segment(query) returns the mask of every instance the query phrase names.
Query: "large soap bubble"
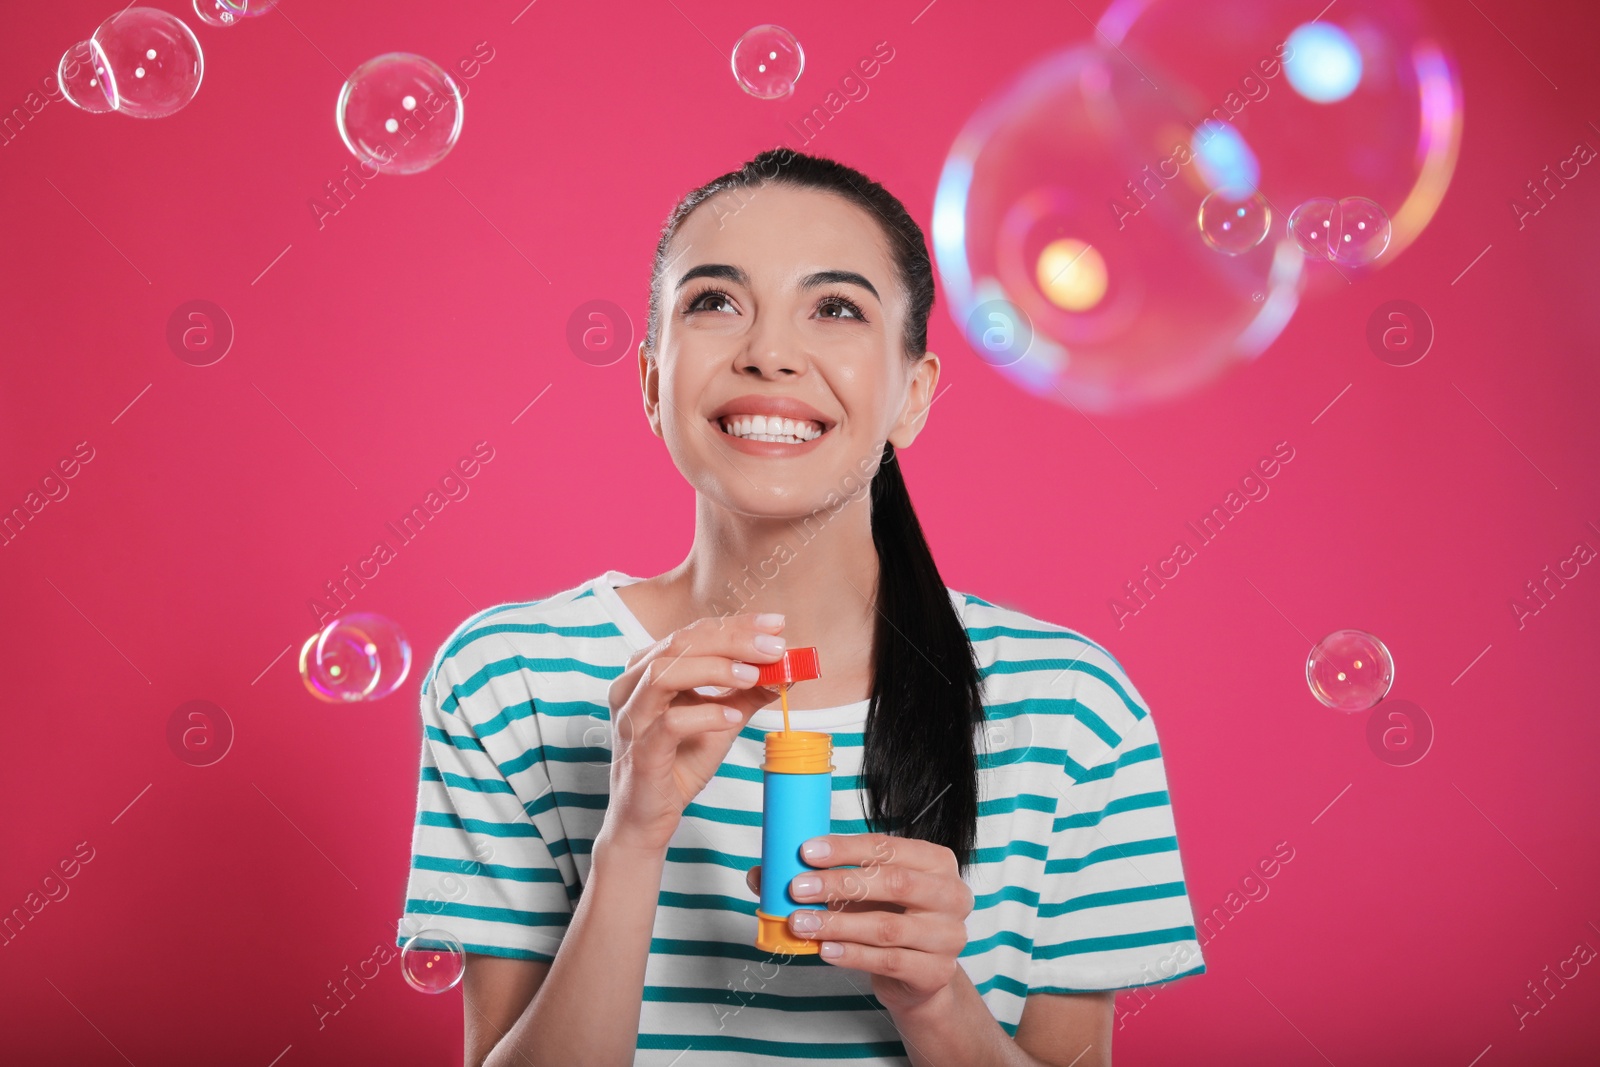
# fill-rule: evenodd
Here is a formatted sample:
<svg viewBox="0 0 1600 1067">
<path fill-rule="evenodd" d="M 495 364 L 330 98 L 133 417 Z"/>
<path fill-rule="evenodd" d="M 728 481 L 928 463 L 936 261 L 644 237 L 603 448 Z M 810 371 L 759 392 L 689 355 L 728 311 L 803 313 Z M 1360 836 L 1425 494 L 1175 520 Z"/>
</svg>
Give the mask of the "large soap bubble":
<svg viewBox="0 0 1600 1067">
<path fill-rule="evenodd" d="M 975 351 L 986 352 L 998 318 L 1016 322 L 1015 336 L 1030 338 L 1025 352 L 1007 346 L 1004 359 L 986 360 L 1024 389 L 1092 411 L 1132 409 L 1191 390 L 1261 351 L 1282 329 L 1294 307 L 1302 255 L 1273 241 L 1247 247 L 1260 233 L 1243 233 L 1235 254 L 1218 255 L 1195 222 L 1209 187 L 1200 177 L 1201 156 L 1188 147 L 1190 127 L 1173 103 L 1164 74 L 1152 73 L 1154 84 L 1110 50 L 1086 44 L 1047 55 L 988 101 L 957 136 L 940 178 L 933 211 L 933 245 L 952 311 Z M 1248 157 L 1253 146 L 1237 135 L 1205 165 L 1226 167 Z M 1265 204 L 1248 221 L 1265 224 Z"/>
<path fill-rule="evenodd" d="M 1461 137 L 1462 93 L 1456 70 L 1430 22 L 1413 0 L 1343 0 L 1317 15 L 1299 0 L 1113 0 L 1097 25 L 1123 62 L 1162 72 L 1157 81 L 1178 98 L 1181 111 L 1200 136 L 1226 125 L 1248 140 L 1259 170 L 1259 188 L 1280 217 L 1313 197 L 1360 197 L 1379 205 L 1392 225 L 1384 249 L 1352 249 L 1361 236 L 1354 234 L 1341 255 L 1313 257 L 1315 275 L 1323 284 L 1342 287 L 1352 267 L 1388 263 L 1405 250 L 1433 217 L 1453 174 Z M 1293 246 L 1291 235 L 1280 229 L 1275 237 Z"/>
<path fill-rule="evenodd" d="M 455 79 L 443 68 L 425 57 L 409 53 L 388 53 L 371 59 L 353 71 L 341 89 L 336 108 L 336 121 L 342 140 L 356 157 L 385 173 L 410 174 L 432 167 L 449 153 L 458 140 L 463 120 L 463 98 Z"/>
<path fill-rule="evenodd" d="M 136 118 L 165 118 L 186 106 L 195 97 L 203 76 L 203 55 L 197 38 L 183 21 L 164 11 L 146 7 L 128 7 L 104 20 L 89 39 L 69 48 L 58 65 L 58 77 L 66 100 L 88 112 L 114 111 Z"/>
<path fill-rule="evenodd" d="M 334 619 L 304 642 L 299 659 L 300 674 L 308 690 L 319 699 L 331 703 L 378 700 L 394 692 L 408 675 L 412 659 L 410 642 L 397 624 L 384 616 L 372 613 L 353 613 Z"/>
</svg>

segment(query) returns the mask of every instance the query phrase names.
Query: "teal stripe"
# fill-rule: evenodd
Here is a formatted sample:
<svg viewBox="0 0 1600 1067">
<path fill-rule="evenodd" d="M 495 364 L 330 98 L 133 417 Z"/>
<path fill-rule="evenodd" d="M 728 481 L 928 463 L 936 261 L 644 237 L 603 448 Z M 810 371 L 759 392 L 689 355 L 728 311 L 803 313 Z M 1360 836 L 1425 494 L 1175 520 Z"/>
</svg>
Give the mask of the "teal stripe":
<svg viewBox="0 0 1600 1067">
<path fill-rule="evenodd" d="M 1084 768 L 1069 759 L 1065 759 L 1065 770 L 1079 784 L 1111 777 L 1117 768 L 1151 760 L 1159 760 L 1161 756 L 1159 743 L 1153 743 L 1131 749 L 1112 760 L 1092 768 Z"/>
<path fill-rule="evenodd" d="M 980 676 L 986 678 L 992 675 L 1004 675 L 1040 671 L 1062 672 L 1069 669 L 1098 679 L 1112 689 L 1136 720 L 1142 720 L 1148 712 L 1131 697 L 1116 677 L 1101 668 L 1078 659 L 1069 660 L 1057 659 L 1030 659 L 1026 660 L 999 660 L 979 670 Z"/>
<path fill-rule="evenodd" d="M 637 1049 L 685 1050 L 690 1048 L 703 1052 L 734 1052 L 790 1058 L 805 1062 L 820 1060 L 856 1060 L 906 1056 L 904 1045 L 899 1040 L 861 1043 L 830 1043 L 814 1040 L 795 1042 L 703 1034 L 641 1034 L 637 1038 Z"/>
<path fill-rule="evenodd" d="M 452 813 L 421 811 L 417 816 L 416 825 L 449 828 L 496 837 L 523 837 L 542 838 L 536 826 L 529 822 L 508 823 L 473 819 L 464 819 Z"/>
<path fill-rule="evenodd" d="M 1121 736 L 1090 707 L 1075 699 L 1043 698 L 1026 698 L 1019 701 L 990 705 L 985 708 L 989 720 L 1001 720 L 1021 715 L 1064 715 L 1072 717 L 1081 722 L 1113 749 L 1122 742 Z"/>
<path fill-rule="evenodd" d="M 1094 864 L 1120 858 L 1177 851 L 1178 847 L 1175 835 L 1161 838 L 1130 842 L 1095 850 L 1082 857 L 1069 858 L 1046 861 L 1045 874 L 1076 872 Z"/>
<path fill-rule="evenodd" d="M 566 885 L 559 871 L 550 867 L 518 867 L 507 865 L 485 863 L 474 860 L 464 860 L 421 854 L 412 854 L 411 867 L 417 870 L 429 870 L 473 876 L 484 876 L 502 880 L 529 883 L 555 883 Z"/>
<path fill-rule="evenodd" d="M 688 1004 L 728 1004 L 736 1009 L 746 1007 L 793 1012 L 882 1011 L 881 1002 L 869 994 L 817 995 L 792 996 L 742 989 L 644 985 L 642 1000 L 650 1002 Z M 773 980 L 753 971 L 733 980 L 764 984 Z M 781 965 L 773 961 L 773 968 Z"/>
<path fill-rule="evenodd" d="M 483 619 L 495 614 L 519 608 L 533 606 L 543 602 L 543 600 L 497 605 L 476 613 L 458 626 L 454 632 L 458 634 L 467 630 Z M 422 680 L 419 696 L 425 696 L 432 680 L 443 660 L 454 654 L 455 648 L 451 647 L 451 642 L 447 641 L 436 653 L 429 670 Z"/>
<path fill-rule="evenodd" d="M 523 927 L 555 927 L 564 932 L 571 918 L 570 911 L 546 911 L 538 912 L 507 908 L 472 905 L 459 902 L 443 901 L 436 902 L 408 899 L 405 904 L 405 912 L 425 912 L 432 915 L 442 915 L 491 922 L 505 923 Z"/>
<path fill-rule="evenodd" d="M 1158 885 L 1148 885 L 1076 896 L 1060 903 L 1043 903 L 1038 906 L 1037 913 L 1040 919 L 1052 918 L 1065 913 L 1112 906 L 1134 902 L 1185 896 L 1186 886 L 1182 880 Z"/>
<path fill-rule="evenodd" d="M 1001 636 L 1023 639 L 1039 639 L 1043 640 L 1070 639 L 1092 647 L 1103 654 L 1121 669 L 1121 665 L 1107 649 L 1082 634 L 1064 627 L 1050 630 L 1024 629 L 1001 625 L 966 629 L 969 638 L 974 644 Z"/>
<path fill-rule="evenodd" d="M 440 705 L 442 711 L 453 714 L 462 698 L 471 696 L 490 682 L 493 678 L 526 670 L 537 673 L 577 672 L 609 681 L 623 673 L 623 667 L 592 664 L 572 657 L 536 658 L 514 656 L 488 663 L 463 682 L 452 686 L 451 693 Z"/>
<path fill-rule="evenodd" d="M 555 955 L 541 951 L 485 945 L 476 943 L 464 942 L 463 947 L 465 952 L 505 958 L 553 963 Z M 403 948 L 409 939 L 403 935 L 397 935 L 396 945 Z"/>
<path fill-rule="evenodd" d="M 1166 790 L 1132 795 L 1112 801 L 1099 811 L 1074 814 L 1056 818 L 1052 825 L 1052 833 L 1060 833 L 1068 829 L 1098 825 L 1106 816 L 1126 811 L 1170 806 L 1170 797 Z"/>
<path fill-rule="evenodd" d="M 1081 939 L 1051 945 L 1036 945 L 1032 958 L 1036 960 L 1056 959 L 1066 956 L 1167 944 L 1174 942 L 1195 940 L 1196 932 L 1192 925 Z"/>
<path fill-rule="evenodd" d="M 448 733 L 436 727 L 429 725 L 424 727 L 424 735 L 426 739 L 449 744 L 458 749 L 481 752 L 485 752 L 481 742 L 472 737 Z"/>
<path fill-rule="evenodd" d="M 1167 978 L 1157 979 L 1149 982 L 1127 983 L 1116 986 L 1115 989 L 1125 989 L 1140 988 L 1175 981 L 1179 979 L 1206 973 L 1206 966 L 1203 962 L 1195 967 Z M 1086 989 L 1070 987 L 1040 985 L 1030 987 L 1029 993 L 1044 993 L 1067 994 L 1108 991 L 1104 989 Z"/>
</svg>

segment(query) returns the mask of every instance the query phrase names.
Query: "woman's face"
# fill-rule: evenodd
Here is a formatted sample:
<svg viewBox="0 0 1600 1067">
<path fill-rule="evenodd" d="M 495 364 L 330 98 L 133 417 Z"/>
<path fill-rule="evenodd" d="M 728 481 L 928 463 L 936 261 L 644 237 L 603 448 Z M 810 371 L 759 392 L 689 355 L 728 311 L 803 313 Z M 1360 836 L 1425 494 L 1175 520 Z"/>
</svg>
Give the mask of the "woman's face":
<svg viewBox="0 0 1600 1067">
<path fill-rule="evenodd" d="M 645 411 L 680 471 L 696 490 L 732 512 L 773 517 L 805 515 L 854 495 L 863 495 L 881 459 L 883 441 L 904 449 L 919 433 L 934 395 L 940 361 L 930 352 L 913 364 L 902 349 L 905 303 L 881 225 L 872 213 L 832 193 L 770 184 L 721 194 L 701 204 L 682 223 L 669 248 L 662 276 L 659 357 L 653 362 L 641 344 L 639 360 Z"/>
</svg>

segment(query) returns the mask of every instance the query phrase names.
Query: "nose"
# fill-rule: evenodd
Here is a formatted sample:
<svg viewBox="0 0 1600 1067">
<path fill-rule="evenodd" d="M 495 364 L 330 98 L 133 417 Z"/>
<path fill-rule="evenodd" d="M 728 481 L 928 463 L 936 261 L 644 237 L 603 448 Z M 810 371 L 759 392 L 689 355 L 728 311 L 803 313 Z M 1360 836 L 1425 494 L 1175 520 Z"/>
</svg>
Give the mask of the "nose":
<svg viewBox="0 0 1600 1067">
<path fill-rule="evenodd" d="M 739 373 L 769 379 L 791 377 L 805 372 L 810 360 L 803 350 L 799 338 L 780 320 L 769 318 L 750 333 L 748 344 L 737 356 L 736 369 Z"/>
</svg>

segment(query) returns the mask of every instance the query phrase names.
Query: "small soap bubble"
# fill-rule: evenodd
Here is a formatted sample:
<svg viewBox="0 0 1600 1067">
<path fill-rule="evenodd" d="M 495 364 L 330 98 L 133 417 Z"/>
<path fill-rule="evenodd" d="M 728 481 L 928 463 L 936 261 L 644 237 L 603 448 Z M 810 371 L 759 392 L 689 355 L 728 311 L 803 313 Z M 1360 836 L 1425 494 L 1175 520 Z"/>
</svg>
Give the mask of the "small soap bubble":
<svg viewBox="0 0 1600 1067">
<path fill-rule="evenodd" d="M 395 691 L 408 675 L 412 657 L 410 642 L 397 624 L 383 616 L 371 613 L 355 613 L 335 619 L 305 641 L 300 653 L 299 666 L 301 676 L 308 690 L 319 699 L 332 703 L 378 700 Z"/>
<path fill-rule="evenodd" d="M 64 52 L 58 65 L 58 82 L 66 100 L 78 108 L 93 113 L 106 113 L 113 110 L 114 104 L 110 94 L 109 83 L 105 76 L 106 60 L 98 45 L 91 39 L 79 42 Z"/>
<path fill-rule="evenodd" d="M 442 160 L 457 143 L 463 120 L 463 99 L 458 85 L 448 72 L 426 57 L 408 53 L 387 53 L 365 62 L 352 73 L 342 87 L 335 112 L 340 137 L 357 158 L 387 173 L 407 174 L 425 170 Z"/>
<path fill-rule="evenodd" d="M 782 26 L 767 24 L 748 30 L 736 43 L 731 55 L 732 70 L 738 84 L 745 92 L 762 99 L 775 99 L 790 95 L 804 68 L 804 51 L 795 36 Z"/>
<path fill-rule="evenodd" d="M 1378 704 L 1390 690 L 1394 676 L 1393 660 L 1384 644 L 1373 634 L 1355 629 L 1344 629 L 1329 634 L 1310 651 L 1306 666 L 1307 680 L 1313 695 L 1326 706 L 1348 713 L 1367 710 Z"/>
<path fill-rule="evenodd" d="M 197 16 L 206 24 L 217 27 L 225 27 L 235 25 L 241 19 L 258 17 L 274 9 L 278 0 L 193 0 L 193 6 Z"/>
<path fill-rule="evenodd" d="M 1392 228 L 1389 218 L 1380 205 L 1370 199 L 1352 196 L 1339 199 L 1329 234 L 1329 255 L 1338 264 L 1352 266 L 1363 266 L 1374 262 L 1389 246 Z"/>
<path fill-rule="evenodd" d="M 1265 198 L 1258 191 L 1239 196 L 1225 189 L 1209 193 L 1199 206 L 1198 219 L 1201 236 L 1209 247 L 1229 255 L 1240 255 L 1261 244 L 1270 229 L 1272 211 Z"/>
<path fill-rule="evenodd" d="M 449 932 L 441 929 L 429 929 L 420 932 L 407 940 L 401 951 L 401 970 L 406 981 L 417 991 L 433 994 L 443 993 L 455 987 L 464 974 L 465 949 L 461 942 Z"/>
<path fill-rule="evenodd" d="M 1331 198 L 1317 197 L 1306 201 L 1294 209 L 1289 216 L 1288 229 L 1297 246 L 1308 257 L 1325 260 L 1330 258 L 1330 236 L 1339 215 L 1339 202 Z"/>
<path fill-rule="evenodd" d="M 90 39 L 69 48 L 58 65 L 58 77 L 66 100 L 89 112 L 113 110 L 135 118 L 163 118 L 185 107 L 194 98 L 203 77 L 203 57 L 198 40 L 186 24 L 166 11 L 144 7 L 129 7 L 103 21 Z"/>
</svg>

